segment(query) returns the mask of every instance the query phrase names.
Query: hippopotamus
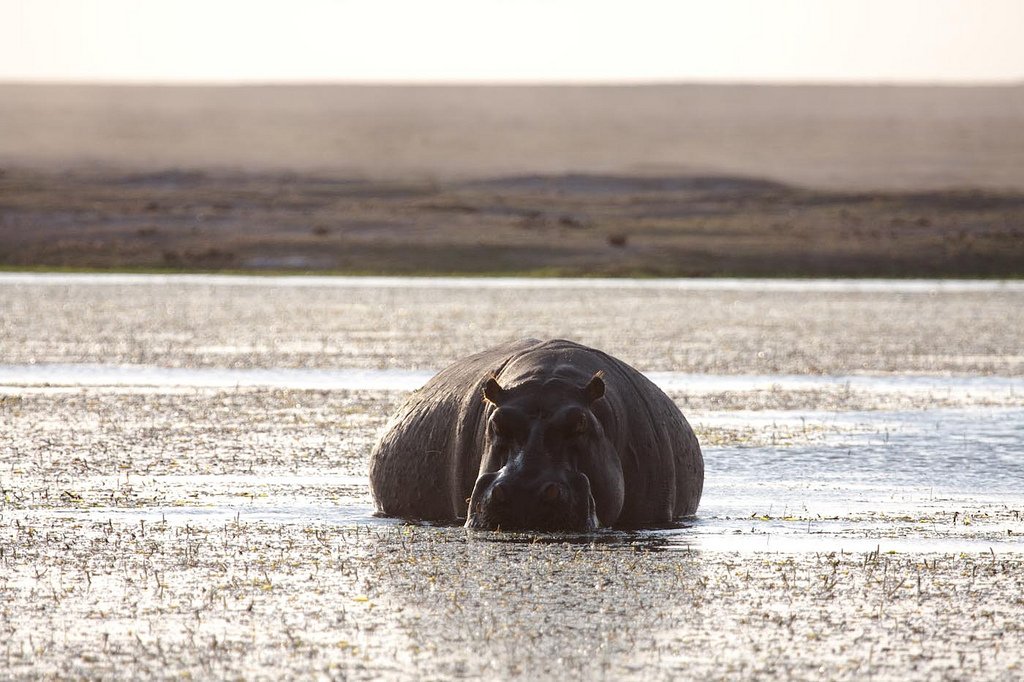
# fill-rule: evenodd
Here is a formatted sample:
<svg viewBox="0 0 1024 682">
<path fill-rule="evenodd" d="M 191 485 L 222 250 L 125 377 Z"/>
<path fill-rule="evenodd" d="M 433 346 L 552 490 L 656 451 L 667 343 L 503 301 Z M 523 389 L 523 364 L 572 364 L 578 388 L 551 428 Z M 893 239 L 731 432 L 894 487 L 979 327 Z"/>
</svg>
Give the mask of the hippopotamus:
<svg viewBox="0 0 1024 682">
<path fill-rule="evenodd" d="M 674 402 L 635 368 L 605 353 L 571 341 L 526 339 L 497 346 L 453 363 L 415 392 L 385 427 L 371 454 L 369 478 L 377 509 L 380 515 L 446 523 L 462 521 L 470 529 L 588 532 L 604 527 L 660 527 L 696 512 L 702 493 L 704 470 L 701 448 L 692 429 Z"/>
</svg>

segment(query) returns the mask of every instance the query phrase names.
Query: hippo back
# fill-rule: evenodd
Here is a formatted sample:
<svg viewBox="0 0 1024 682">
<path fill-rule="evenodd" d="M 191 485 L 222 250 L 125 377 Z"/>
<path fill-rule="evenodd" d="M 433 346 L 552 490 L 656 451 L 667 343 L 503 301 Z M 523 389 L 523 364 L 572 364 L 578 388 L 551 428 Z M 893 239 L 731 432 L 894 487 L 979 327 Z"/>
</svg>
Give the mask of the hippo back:
<svg viewBox="0 0 1024 682">
<path fill-rule="evenodd" d="M 696 436 L 675 404 L 658 388 L 632 366 L 602 352 L 567 340 L 540 341 L 528 339 L 502 345 L 458 361 L 438 374 L 411 396 L 387 426 L 371 455 L 370 484 L 379 511 L 385 515 L 436 521 L 453 521 L 466 515 L 467 503 L 480 468 L 487 418 L 494 407 L 482 400 L 482 386 L 492 374 L 509 390 L 524 384 L 541 381 L 557 376 L 582 385 L 597 372 L 604 372 L 607 391 L 592 408 L 620 459 L 625 489 L 624 505 L 615 525 L 628 526 L 662 524 L 696 511 L 703 485 L 703 459 Z"/>
</svg>

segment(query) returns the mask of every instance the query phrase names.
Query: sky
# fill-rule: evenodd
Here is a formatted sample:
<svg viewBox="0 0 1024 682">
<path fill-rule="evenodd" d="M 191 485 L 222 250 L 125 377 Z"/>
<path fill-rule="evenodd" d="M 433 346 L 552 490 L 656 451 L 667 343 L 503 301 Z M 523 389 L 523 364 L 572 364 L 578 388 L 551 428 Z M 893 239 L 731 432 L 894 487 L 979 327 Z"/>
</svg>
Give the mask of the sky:
<svg viewBox="0 0 1024 682">
<path fill-rule="evenodd" d="M 303 82 L 659 82 L 666 81 L 900 83 L 975 83 L 1024 82 L 1024 0 L 633 0 L 618 2 L 589 0 L 0 0 L 0 81 L 37 81 L 199 83 Z"/>
</svg>

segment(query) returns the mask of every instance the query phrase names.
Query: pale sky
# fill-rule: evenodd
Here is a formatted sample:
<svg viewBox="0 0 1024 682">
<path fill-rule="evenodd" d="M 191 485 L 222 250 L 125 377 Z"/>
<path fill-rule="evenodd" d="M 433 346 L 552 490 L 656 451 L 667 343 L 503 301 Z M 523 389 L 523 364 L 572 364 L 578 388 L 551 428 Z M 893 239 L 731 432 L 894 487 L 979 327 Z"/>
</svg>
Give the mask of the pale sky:
<svg viewBox="0 0 1024 682">
<path fill-rule="evenodd" d="M 1003 82 L 1024 80 L 1024 0 L 636 0 L 617 2 L 590 0 L 155 0 L 0 0 L 0 80 L 135 82 L 289 82 L 293 81 L 488 82 L 780 81 L 785 82 Z"/>
</svg>

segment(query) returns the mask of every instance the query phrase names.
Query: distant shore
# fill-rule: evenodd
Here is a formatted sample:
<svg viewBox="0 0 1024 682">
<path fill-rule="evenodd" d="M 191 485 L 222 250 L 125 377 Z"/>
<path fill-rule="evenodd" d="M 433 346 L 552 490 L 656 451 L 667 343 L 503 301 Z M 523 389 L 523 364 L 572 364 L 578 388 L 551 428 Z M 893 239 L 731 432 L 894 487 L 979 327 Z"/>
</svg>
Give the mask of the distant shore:
<svg viewBox="0 0 1024 682">
<path fill-rule="evenodd" d="M 1024 269 L 1024 86 L 774 86 L 693 84 L 614 86 L 398 86 L 350 85 L 173 87 L 0 84 L 0 268 L 57 268 L 160 272 L 196 272 L 655 277 L 883 277 L 1020 278 Z"/>
<path fill-rule="evenodd" d="M 903 192 L 810 190 L 758 178 L 717 175 L 666 176 L 581 174 L 525 175 L 463 180 L 361 180 L 326 174 L 183 171 L 142 172 L 85 170 L 58 172 L 7 168 L 0 176 L 0 269 L 147 272 L 206 272 L 453 276 L 1015 278 L 1024 277 L 1024 192 L 970 189 Z"/>
</svg>

